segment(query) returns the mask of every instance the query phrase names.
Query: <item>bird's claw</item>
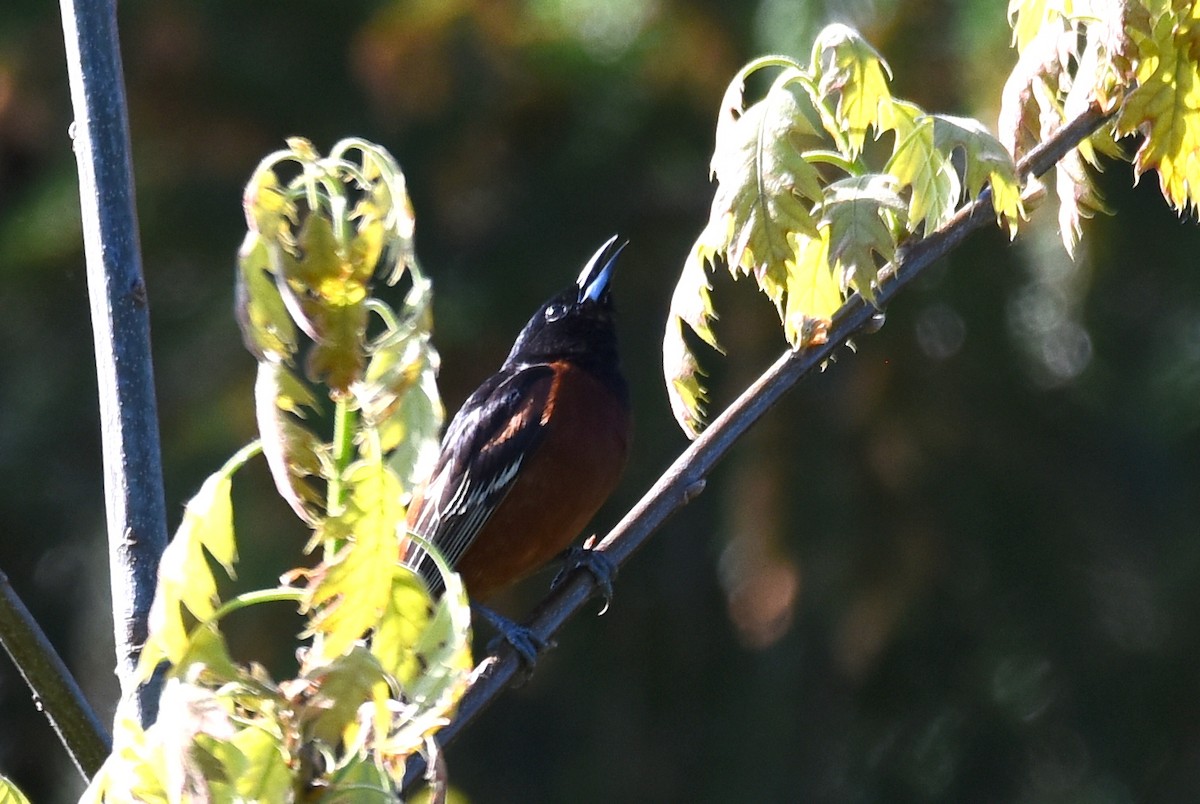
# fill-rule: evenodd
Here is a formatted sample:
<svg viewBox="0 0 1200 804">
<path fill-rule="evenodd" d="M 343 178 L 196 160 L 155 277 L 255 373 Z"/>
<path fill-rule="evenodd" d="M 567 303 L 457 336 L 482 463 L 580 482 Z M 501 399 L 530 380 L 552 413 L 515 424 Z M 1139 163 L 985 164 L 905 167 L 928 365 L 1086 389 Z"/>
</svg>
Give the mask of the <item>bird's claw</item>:
<svg viewBox="0 0 1200 804">
<path fill-rule="evenodd" d="M 554 646 L 554 642 L 540 637 L 530 629 L 515 622 L 482 605 L 472 605 L 472 610 L 484 618 L 499 635 L 488 644 L 488 651 L 493 654 L 504 644 L 511 646 L 517 654 L 526 671 L 532 671 L 541 653 Z"/>
<path fill-rule="evenodd" d="M 564 552 L 562 567 L 551 583 L 551 589 L 556 588 L 564 582 L 574 570 L 582 568 L 588 572 L 595 578 L 597 587 L 606 603 L 600 613 L 607 611 L 613 597 L 613 582 L 618 571 L 618 566 L 604 551 L 595 549 L 590 540 L 581 547 L 573 547 Z"/>
</svg>

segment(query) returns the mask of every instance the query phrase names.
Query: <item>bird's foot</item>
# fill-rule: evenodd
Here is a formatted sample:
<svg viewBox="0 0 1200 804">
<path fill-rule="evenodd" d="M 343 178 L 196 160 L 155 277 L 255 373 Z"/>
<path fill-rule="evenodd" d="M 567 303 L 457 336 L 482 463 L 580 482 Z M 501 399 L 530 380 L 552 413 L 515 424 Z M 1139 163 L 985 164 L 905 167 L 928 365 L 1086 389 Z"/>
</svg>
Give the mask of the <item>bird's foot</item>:
<svg viewBox="0 0 1200 804">
<path fill-rule="evenodd" d="M 556 588 L 566 580 L 573 571 L 580 568 L 584 569 L 594 577 L 605 604 L 600 614 L 607 611 L 613 596 L 613 583 L 618 570 L 617 564 L 603 551 L 594 548 L 594 539 L 590 539 L 581 547 L 571 547 L 562 556 L 562 567 L 551 583 L 551 589 Z"/>
<path fill-rule="evenodd" d="M 488 652 L 495 653 L 504 642 L 511 646 L 516 652 L 527 672 L 532 671 L 540 654 L 547 649 L 554 647 L 554 642 L 540 638 L 530 629 L 517 623 L 482 605 L 472 604 L 472 611 L 483 617 L 498 634 L 488 645 Z"/>
</svg>

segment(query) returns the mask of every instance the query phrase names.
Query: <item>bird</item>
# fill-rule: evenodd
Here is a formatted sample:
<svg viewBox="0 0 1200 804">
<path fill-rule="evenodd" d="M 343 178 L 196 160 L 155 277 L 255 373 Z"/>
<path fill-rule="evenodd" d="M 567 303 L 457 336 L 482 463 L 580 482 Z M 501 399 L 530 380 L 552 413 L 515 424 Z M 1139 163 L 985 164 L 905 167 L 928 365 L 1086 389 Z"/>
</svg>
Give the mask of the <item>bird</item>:
<svg viewBox="0 0 1200 804">
<path fill-rule="evenodd" d="M 447 427 L 432 471 L 414 493 L 407 512 L 407 530 L 434 546 L 459 575 L 473 604 L 478 604 L 543 567 L 569 547 L 614 490 L 626 464 L 631 440 L 631 409 L 629 387 L 621 371 L 611 291 L 612 274 L 618 257 L 627 244 L 614 235 L 586 262 L 575 284 L 545 301 L 520 332 L 502 366 L 469 396 Z M 401 542 L 401 563 L 417 571 L 435 596 L 442 590 L 442 577 L 417 541 L 406 536 Z M 483 610 L 508 638 L 503 618 Z M 590 561 L 581 562 L 596 572 Z"/>
</svg>

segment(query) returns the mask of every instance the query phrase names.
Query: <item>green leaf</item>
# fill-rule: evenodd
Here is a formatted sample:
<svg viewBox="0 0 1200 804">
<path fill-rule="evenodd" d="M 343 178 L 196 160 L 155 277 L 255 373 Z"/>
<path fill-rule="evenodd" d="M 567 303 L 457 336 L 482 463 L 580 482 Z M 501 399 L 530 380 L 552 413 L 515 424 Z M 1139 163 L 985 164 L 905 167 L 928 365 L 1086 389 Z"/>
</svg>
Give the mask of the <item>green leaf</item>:
<svg viewBox="0 0 1200 804">
<path fill-rule="evenodd" d="M 297 254 L 281 249 L 274 250 L 276 273 L 285 279 L 286 309 L 295 317 L 296 322 L 315 343 L 307 358 L 306 368 L 309 379 L 326 383 L 337 392 L 345 392 L 351 383 L 359 379 L 365 363 L 364 346 L 367 313 L 364 304 L 367 297 L 370 274 L 348 258 L 334 231 L 333 223 L 324 216 L 309 214 L 300 230 Z"/>
<path fill-rule="evenodd" d="M 839 96 L 834 118 L 837 128 L 829 132 L 836 137 L 843 133 L 846 137 L 846 156 L 855 157 L 862 152 L 868 129 L 874 127 L 878 135 L 884 131 L 883 123 L 890 119 L 892 97 L 887 85 L 892 72 L 880 54 L 854 29 L 842 24 L 832 24 L 823 29 L 814 42 L 811 61 L 811 72 L 818 77 L 821 96 L 827 96 L 836 92 Z"/>
<path fill-rule="evenodd" d="M 795 257 L 788 262 L 788 280 L 784 322 L 785 337 L 795 350 L 825 341 L 831 317 L 844 300 L 843 290 L 831 266 L 829 258 L 829 227 L 823 227 L 816 237 L 796 236 L 795 241 Z"/>
<path fill-rule="evenodd" d="M 249 230 L 260 234 L 264 242 L 274 242 L 287 249 L 294 249 L 295 244 L 291 234 L 291 227 L 297 216 L 296 204 L 292 193 L 280 183 L 271 166 L 281 160 L 290 158 L 294 155 L 289 151 L 279 151 L 268 156 L 260 164 L 245 188 L 243 204 Z"/>
<path fill-rule="evenodd" d="M 990 184 L 993 190 L 992 201 L 998 224 L 1008 229 L 1010 238 L 1015 236 L 1019 219 L 1024 218 L 1025 213 L 1020 194 L 1020 184 L 1012 157 L 998 139 L 976 120 L 944 115 L 934 115 L 935 145 L 948 159 L 954 150 L 961 148 L 965 157 L 965 182 L 968 195 L 972 199 L 979 196 L 985 184 Z"/>
<path fill-rule="evenodd" d="M 288 801 L 311 781 L 338 800 L 360 799 L 368 787 L 392 797 L 406 759 L 451 717 L 471 670 L 469 610 L 460 580 L 447 569 L 444 599 L 434 606 L 419 578 L 397 565 L 398 530 L 404 526 L 404 487 L 384 456 L 412 480 L 436 435 L 442 413 L 434 381 L 438 358 L 430 343 L 430 287 L 412 256 L 413 213 L 398 169 L 385 151 L 360 140 L 345 140 L 325 159 L 305 140 L 296 139 L 262 163 L 245 190 L 248 231 L 239 260 L 239 315 L 247 345 L 259 359 L 255 406 L 265 455 L 280 492 L 329 549 L 316 571 L 293 570 L 288 577 L 309 579 L 308 587 L 247 591 L 222 604 L 212 562 L 220 563 L 232 578 L 237 558 L 230 494 L 231 475 L 259 446 L 241 451 L 206 482 L 185 510 L 183 523 L 166 554 L 141 671 L 147 676 L 164 658 L 174 662 L 160 704 L 160 719 L 145 732 L 132 723 L 119 723 L 115 749 L 85 794 L 85 801 Z M 314 646 L 301 652 L 301 676 L 276 685 L 261 667 L 234 663 L 217 624 L 227 613 L 268 600 L 300 601 L 310 615 Z M 304 421 L 324 404 L 294 369 L 301 331 L 314 341 L 306 351 L 309 375 L 326 382 L 337 414 L 337 454 Z M 368 294 L 378 272 L 394 283 L 407 273 L 413 284 L 398 314 Z M 367 342 L 366 319 L 375 310 L 384 330 Z M 325 480 L 334 511 L 327 515 L 314 478 Z M 299 174 L 283 183 L 273 168 L 291 161 Z M 372 650 L 389 653 L 387 671 Z"/>
<path fill-rule="evenodd" d="M 704 404 L 707 400 L 707 393 L 701 381 L 703 374 L 695 357 L 684 339 L 683 329 L 685 325 L 711 346 L 720 349 L 710 324 L 715 318 L 706 266 L 712 255 L 710 250 L 698 242 L 689 255 L 673 294 L 663 344 L 663 367 L 671 409 L 678 423 L 689 438 L 695 438 L 702 429 L 705 413 Z"/>
<path fill-rule="evenodd" d="M 335 396 L 347 394 L 352 384 L 360 380 L 366 363 L 364 344 L 367 321 L 367 307 L 361 303 L 312 305 L 315 347 L 309 352 L 306 363 L 306 375 L 312 382 L 323 382 L 333 391 Z"/>
<path fill-rule="evenodd" d="M 363 140 L 349 139 L 337 143 L 328 157 L 322 157 L 306 139 L 291 138 L 286 149 L 264 158 L 246 186 L 244 197 L 249 232 L 243 250 L 239 280 L 239 314 L 248 348 L 261 360 L 289 361 L 296 350 L 294 324 L 315 342 L 305 366 L 310 379 L 327 383 L 335 396 L 343 398 L 365 368 L 366 308 L 372 278 L 379 272 L 393 285 L 407 270 L 417 274 L 413 246 L 414 218 L 401 171 L 386 150 Z M 300 170 L 289 182 L 281 182 L 275 170 L 291 162 Z M 274 287 L 264 272 L 275 274 Z"/>
<path fill-rule="evenodd" d="M 791 253 L 787 235 L 797 231 L 816 233 L 810 206 L 822 196 L 817 168 L 804 159 L 802 144 L 806 137 L 816 137 L 817 129 L 810 117 L 814 115 L 802 73 L 796 66 L 785 67 L 763 99 L 741 112 L 743 78 L 755 70 L 754 65 L 740 73 L 727 90 L 717 131 L 712 171 L 718 183 L 708 223 L 697 242 L 696 251 L 723 255 L 731 271 L 754 275 L 761 289 L 776 302 L 783 296 L 785 277 L 782 263 Z"/>
<path fill-rule="evenodd" d="M 277 269 L 284 279 L 298 292 L 340 305 L 360 301 L 366 297 L 365 277 L 361 276 L 342 251 L 342 246 L 334 232 L 334 222 L 322 215 L 311 212 L 305 216 L 297 237 L 297 248 L 294 253 L 281 249 L 275 252 L 279 257 Z"/>
<path fill-rule="evenodd" d="M 1071 0 L 1019 0 L 1009 0 L 1008 13 L 1013 32 L 1013 41 L 1019 52 L 1023 53 L 1040 32 L 1051 27 L 1061 29 L 1061 25 L 1055 25 L 1063 16 L 1063 12 Z"/>
<path fill-rule="evenodd" d="M 411 685 L 423 668 L 421 660 L 413 650 L 425 628 L 430 625 L 433 604 L 423 581 L 412 571 L 396 565 L 393 574 L 390 596 L 371 642 L 371 652 L 377 657 L 385 671 L 395 678 L 401 686 Z"/>
<path fill-rule="evenodd" d="M 439 446 L 439 435 L 445 413 L 436 384 L 436 376 L 440 361 L 430 337 L 431 316 L 429 306 L 431 298 L 429 281 L 414 274 L 414 281 L 399 317 L 380 302 L 372 302 L 371 308 L 384 320 L 386 331 L 368 346 L 369 360 L 364 377 L 351 388 L 366 423 L 377 430 L 382 450 L 388 454 L 388 463 L 406 490 L 411 490 L 426 474 L 436 459 Z"/>
<path fill-rule="evenodd" d="M 913 231 L 923 224 L 926 233 L 941 226 L 952 217 L 962 195 L 962 189 L 948 150 L 940 147 L 935 134 L 936 125 L 934 116 L 926 115 L 918 106 L 898 100 L 893 105 L 893 119 L 896 130 L 896 143 L 891 157 L 885 168 L 903 186 L 909 188 L 908 221 Z"/>
<path fill-rule="evenodd" d="M 1108 213 L 1108 209 L 1090 177 L 1080 150 L 1076 149 L 1068 154 L 1056 164 L 1056 192 L 1059 202 L 1058 220 L 1061 239 L 1068 254 L 1073 256 L 1082 233 L 1082 219 L 1091 218 L 1097 212 Z"/>
<path fill-rule="evenodd" d="M 1148 170 L 1157 169 L 1163 195 L 1174 208 L 1181 212 L 1200 207 L 1200 161 L 1195 157 L 1200 151 L 1200 66 L 1195 59 L 1196 43 L 1200 38 L 1200 5 L 1190 4 L 1175 4 L 1155 20 L 1150 36 L 1137 42 L 1142 57 L 1138 72 L 1138 86 L 1128 97 L 1117 119 L 1116 129 L 1120 136 L 1140 131 L 1144 137 L 1135 157 L 1135 169 L 1138 176 Z"/>
<path fill-rule="evenodd" d="M 184 621 L 184 610 L 197 621 L 204 621 L 213 615 L 219 602 L 216 579 L 207 560 L 206 550 L 233 579 L 237 555 L 230 495 L 232 476 L 260 447 L 252 443 L 233 455 L 221 469 L 211 475 L 185 507 L 183 519 L 174 537 L 165 550 L 159 568 L 159 580 L 151 610 L 150 633 L 139 660 L 138 672 L 143 679 L 148 677 L 163 658 L 178 665 L 190 647 L 189 625 Z"/>
<path fill-rule="evenodd" d="M 853 288 L 873 303 L 879 265 L 893 258 L 899 238 L 945 225 L 962 205 L 964 184 L 973 198 L 990 184 L 997 221 L 1013 233 L 1024 212 L 1014 162 L 998 140 L 976 121 L 928 114 L 915 104 L 893 98 L 888 87 L 890 69 L 879 53 L 854 30 L 836 23 L 825 28 L 815 40 L 808 67 L 786 56 L 763 56 L 742 68 L 727 90 L 720 109 L 712 168 L 718 184 L 707 222 L 688 255 L 674 293 L 663 342 L 663 370 L 673 414 L 685 433 L 694 439 L 702 427 L 706 394 L 699 362 L 689 346 L 688 329 L 711 346 L 719 347 L 712 325 L 716 318 L 708 269 L 721 257 L 735 277 L 751 274 L 779 314 L 788 343 L 796 350 L 823 341 L 834 313 Z M 743 80 L 767 67 L 781 70 L 761 100 L 745 108 Z M 873 130 L 876 137 L 894 130 L 895 140 L 887 165 L 877 168 L 877 150 L 864 154 L 867 133 Z M 965 169 L 960 177 L 952 157 L 961 148 Z"/>
<path fill-rule="evenodd" d="M 349 138 L 337 143 L 331 150 L 329 159 L 337 163 L 347 162 L 351 152 L 357 153 L 362 166 L 358 181 L 365 191 L 351 212 L 350 219 L 355 222 L 357 233 L 356 241 L 351 250 L 357 262 L 379 274 L 378 260 L 385 256 L 391 260 L 384 276 L 388 284 L 395 285 L 406 271 L 417 272 L 413 239 L 415 228 L 415 217 L 403 174 L 394 159 L 385 149 L 361 139 Z"/>
<path fill-rule="evenodd" d="M 179 801 L 179 794 L 168 800 L 166 784 L 169 772 L 167 759 L 162 741 L 150 740 L 137 723 L 127 718 L 119 718 L 114 728 L 112 753 L 91 780 L 80 800 L 80 804 L 100 804 L 104 802 L 144 802 L 148 804 L 164 804 Z"/>
<path fill-rule="evenodd" d="M 389 450 L 388 465 L 400 480 L 402 487 L 410 492 L 431 470 L 439 451 L 439 436 L 445 412 L 436 383 L 439 359 L 429 340 L 413 341 L 411 353 L 397 363 L 408 364 L 403 376 L 408 384 L 406 388 L 397 388 L 396 402 L 389 406 L 379 422 L 380 434 L 385 449 Z"/>
<path fill-rule="evenodd" d="M 255 389 L 255 406 L 262 448 L 278 492 L 304 522 L 315 522 L 321 499 L 320 493 L 306 478 L 323 475 L 323 468 L 320 453 L 324 448 L 315 433 L 300 423 L 299 418 L 315 408 L 316 400 L 312 393 L 297 376 L 281 363 L 261 362 L 258 367 Z"/>
<path fill-rule="evenodd" d="M 812 207 L 822 196 L 819 169 L 806 158 L 806 148 L 822 145 L 820 116 L 811 97 L 814 88 L 797 61 L 783 57 L 767 57 L 748 64 L 730 84 L 723 98 L 711 168 L 718 183 L 707 224 L 690 252 L 674 294 L 664 339 L 664 374 L 673 412 L 685 433 L 693 439 L 702 427 L 705 393 L 698 362 L 684 341 L 684 324 L 712 347 L 720 349 L 710 322 L 715 318 L 706 268 L 719 254 L 734 275 L 753 275 L 759 287 L 781 313 L 789 280 L 787 263 L 793 256 L 792 238 L 798 234 L 817 235 Z M 744 109 L 744 81 L 750 74 L 771 67 L 782 69 L 762 99 Z"/>
<path fill-rule="evenodd" d="M 6 777 L 0 774 L 0 804 L 30 804 L 28 798 Z"/>
<path fill-rule="evenodd" d="M 878 271 L 876 255 L 885 262 L 894 258 L 896 241 L 893 235 L 892 222 L 901 218 L 907 206 L 897 193 L 894 178 L 884 175 L 872 174 L 844 179 L 828 186 L 821 225 L 829 230 L 829 261 L 838 267 L 843 289 L 852 286 L 869 302 L 874 302 L 874 289 Z"/>
<path fill-rule="evenodd" d="M 118 722 L 114 737 L 114 750 L 94 779 L 83 800 L 123 802 L 132 801 L 169 802 L 199 800 L 222 802 L 260 801 L 287 801 L 295 781 L 293 761 L 287 752 L 300 746 L 302 740 L 294 708 L 260 668 L 236 668 L 230 676 L 214 676 L 210 668 L 197 666 L 169 678 L 161 695 L 158 720 L 145 732 L 129 719 Z M 215 628 L 197 629 L 219 641 Z"/>
<path fill-rule="evenodd" d="M 306 656 L 300 679 L 305 682 L 304 695 L 293 703 L 299 711 L 306 737 L 314 738 L 327 747 L 336 747 L 344 741 L 348 744 L 354 743 L 352 732 L 358 732 L 360 709 L 363 703 L 372 701 L 378 693 L 386 693 L 387 681 L 382 669 L 373 655 L 364 646 L 357 646 L 327 660 L 310 651 Z"/>
<path fill-rule="evenodd" d="M 377 626 L 390 600 L 394 567 L 397 559 L 397 532 L 404 524 L 403 489 L 398 479 L 377 453 L 351 465 L 343 480 L 348 493 L 346 509 L 339 515 L 327 517 L 321 524 L 319 539 L 344 544 L 314 572 L 303 609 L 314 612 L 306 633 L 322 635 L 314 646 L 317 661 L 331 659 L 345 652 L 370 629 Z"/>
<path fill-rule="evenodd" d="M 240 678 L 241 672 L 230 657 L 226 643 L 215 623 L 210 621 L 199 625 L 189 633 L 186 649 L 174 664 L 172 676 L 202 678 L 213 683 L 222 683 Z"/>
<path fill-rule="evenodd" d="M 292 774 L 288 764 L 288 756 L 278 736 L 265 729 L 251 725 L 240 730 L 230 738 L 226 745 L 231 749 L 229 757 L 237 762 L 226 762 L 225 767 L 237 801 L 279 802 L 289 800 L 293 784 Z"/>
<path fill-rule="evenodd" d="M 344 804 L 350 801 L 366 804 L 393 804 L 397 800 L 394 790 L 393 782 L 373 757 L 359 756 L 350 760 L 345 766 L 338 769 L 330 777 L 328 787 L 318 800 L 319 804 Z"/>
<path fill-rule="evenodd" d="M 236 281 L 236 306 L 237 318 L 247 349 L 259 360 L 267 359 L 275 361 L 289 360 L 298 348 L 298 332 L 273 278 L 269 272 L 270 260 L 266 243 L 258 233 L 248 232 L 239 253 Z"/>
<path fill-rule="evenodd" d="M 393 723 L 386 739 L 380 742 L 378 749 L 383 755 L 406 756 L 421 748 L 427 739 L 450 720 L 466 688 L 472 671 L 473 661 L 470 648 L 471 632 L 471 608 L 461 578 L 448 566 L 432 545 L 422 544 L 423 548 L 435 562 L 444 583 L 444 592 L 433 606 L 433 612 L 410 649 L 421 672 L 407 678 L 401 689 L 401 699 L 406 705 L 403 718 Z"/>
</svg>

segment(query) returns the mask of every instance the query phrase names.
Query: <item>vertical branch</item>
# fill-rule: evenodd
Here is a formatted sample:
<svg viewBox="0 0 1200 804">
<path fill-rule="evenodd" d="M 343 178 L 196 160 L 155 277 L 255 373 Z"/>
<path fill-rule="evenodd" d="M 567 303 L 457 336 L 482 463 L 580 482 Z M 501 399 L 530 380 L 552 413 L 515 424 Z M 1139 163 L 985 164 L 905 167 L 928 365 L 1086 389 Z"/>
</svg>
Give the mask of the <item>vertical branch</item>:
<svg viewBox="0 0 1200 804">
<path fill-rule="evenodd" d="M 148 308 L 138 241 L 127 114 L 117 31 L 115 0 L 60 0 L 74 115 L 73 137 L 78 166 L 88 282 L 97 366 L 117 669 L 123 695 L 118 715 L 131 715 L 145 726 L 155 719 L 158 693 L 148 686 L 138 690 L 134 673 L 140 649 L 146 638 L 148 613 L 155 589 L 157 567 L 166 542 L 165 510 L 150 348 Z"/>
</svg>

